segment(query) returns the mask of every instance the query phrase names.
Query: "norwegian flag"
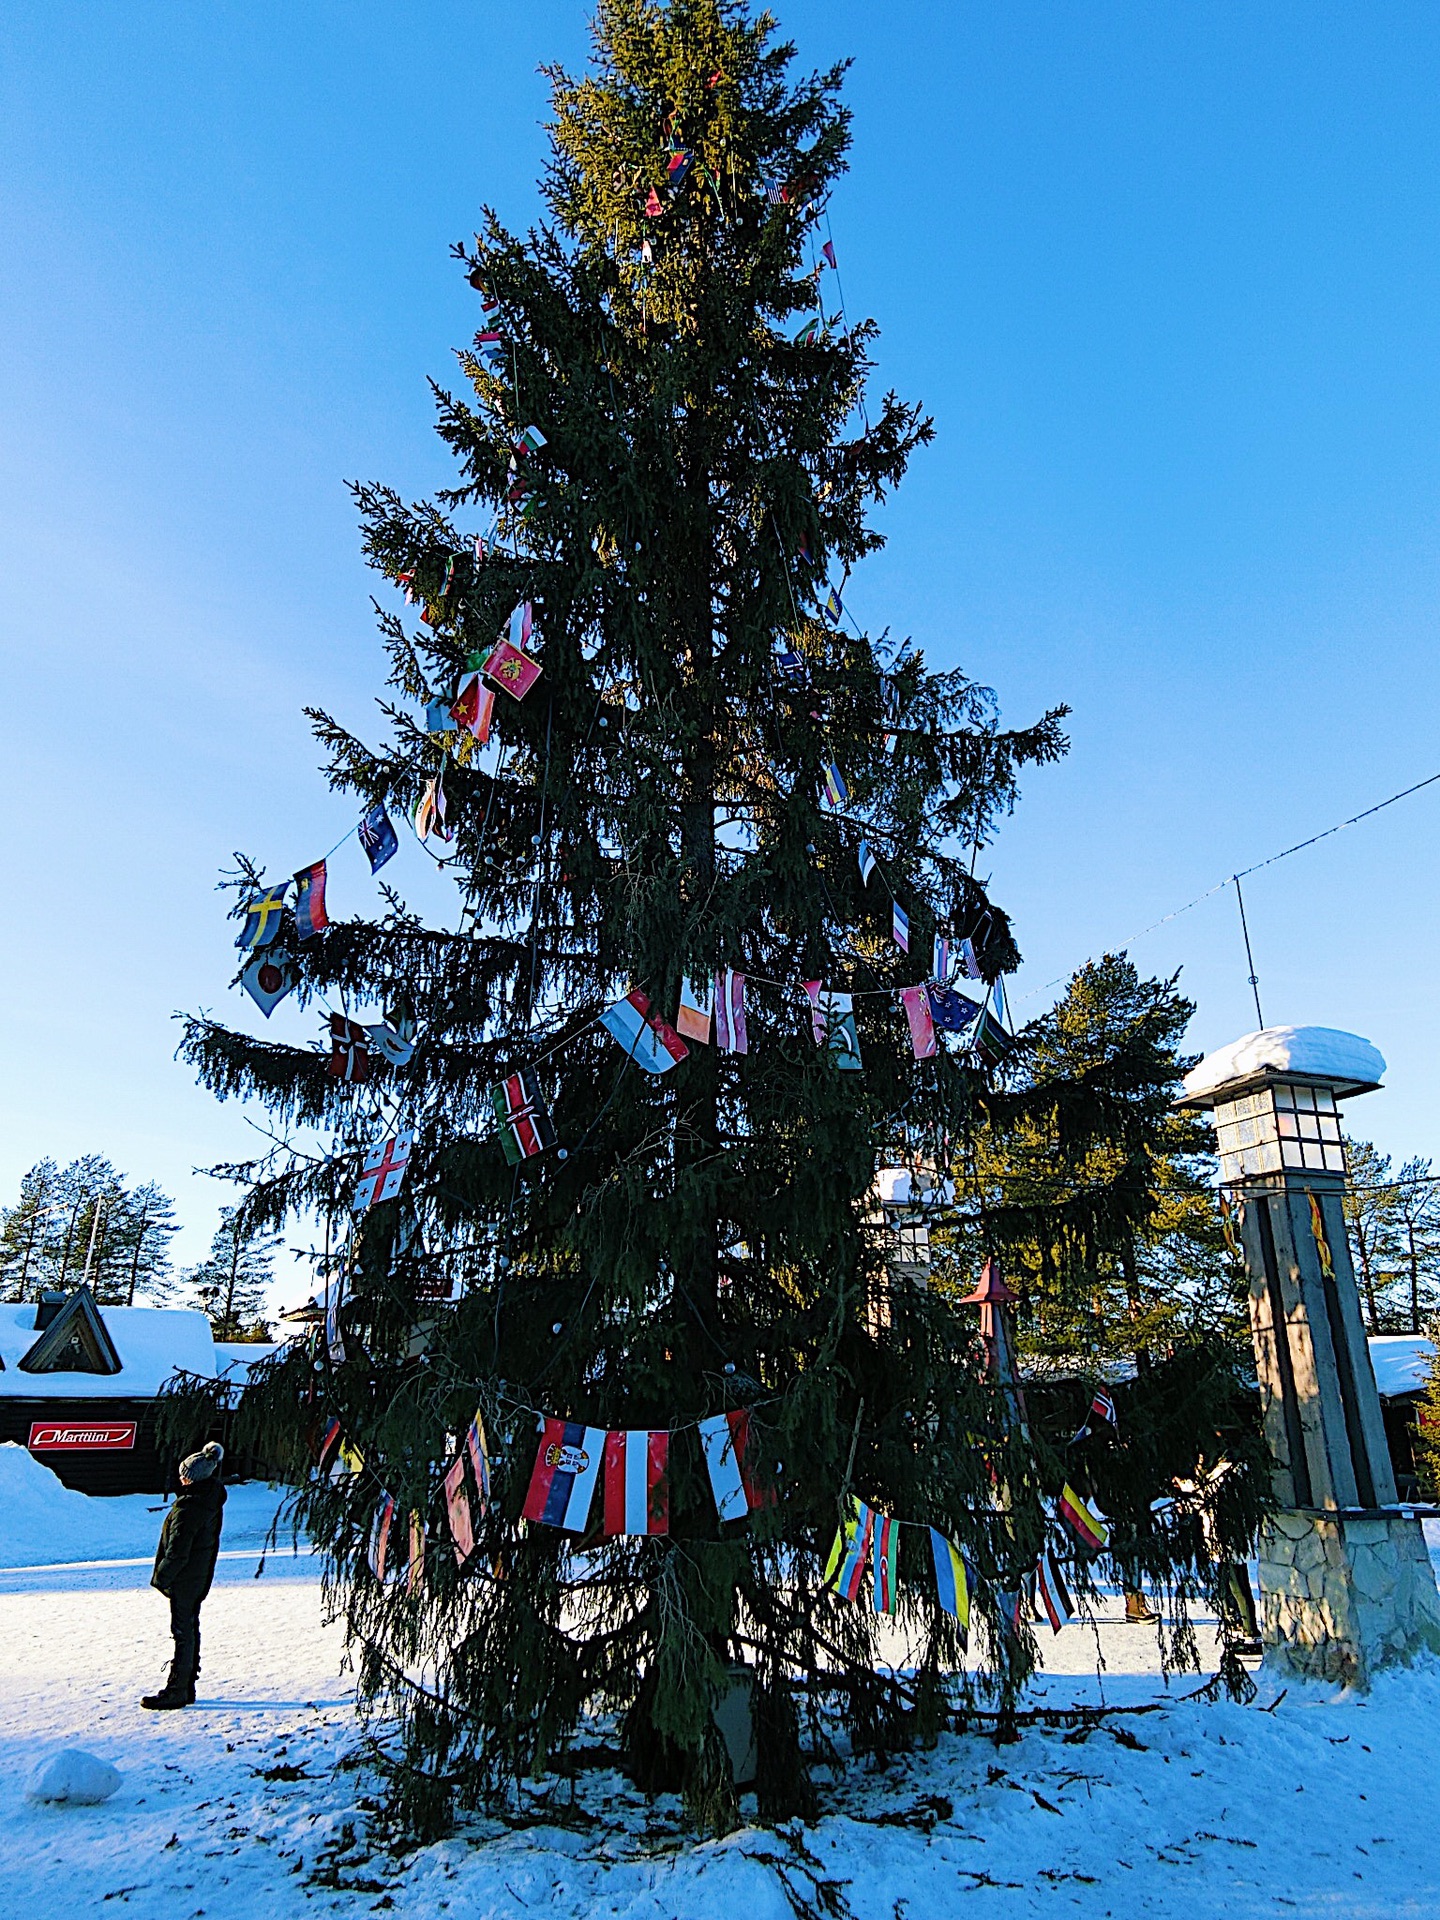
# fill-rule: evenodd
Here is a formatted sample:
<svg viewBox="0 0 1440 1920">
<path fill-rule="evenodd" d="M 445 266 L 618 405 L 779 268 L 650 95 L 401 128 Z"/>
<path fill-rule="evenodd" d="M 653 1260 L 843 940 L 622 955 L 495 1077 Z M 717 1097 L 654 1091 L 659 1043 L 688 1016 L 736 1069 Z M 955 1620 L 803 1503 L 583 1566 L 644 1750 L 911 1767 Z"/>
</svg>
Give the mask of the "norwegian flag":
<svg viewBox="0 0 1440 1920">
<path fill-rule="evenodd" d="M 669 1534 L 668 1431 L 624 1430 L 606 1433 L 603 1468 L 604 1499 L 602 1531 L 607 1536 L 644 1536 Z"/>
<path fill-rule="evenodd" d="M 327 1069 L 330 1075 L 348 1082 L 364 1082 L 370 1078 L 369 1035 L 365 1027 L 349 1020 L 341 1014 L 331 1014 L 329 1021 L 332 1049 Z"/>
<path fill-rule="evenodd" d="M 526 1158 L 535 1156 L 556 1144 L 556 1132 L 533 1071 L 527 1068 L 520 1071 L 490 1089 L 490 1100 L 500 1125 L 500 1135 L 507 1162 L 513 1166 Z"/>
<path fill-rule="evenodd" d="M 407 1170 L 414 1139 L 413 1130 L 403 1130 L 371 1146 L 366 1153 L 359 1180 L 351 1204 L 352 1212 L 358 1214 L 366 1211 L 373 1205 L 394 1198 L 399 1192 Z"/>
</svg>

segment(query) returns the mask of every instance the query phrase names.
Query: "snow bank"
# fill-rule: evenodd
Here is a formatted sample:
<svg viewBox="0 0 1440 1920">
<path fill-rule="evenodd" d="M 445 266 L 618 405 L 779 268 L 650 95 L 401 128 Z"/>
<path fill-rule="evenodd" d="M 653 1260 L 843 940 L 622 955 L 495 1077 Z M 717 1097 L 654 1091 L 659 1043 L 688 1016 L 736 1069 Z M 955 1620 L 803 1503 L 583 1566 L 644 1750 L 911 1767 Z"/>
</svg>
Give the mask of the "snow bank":
<svg viewBox="0 0 1440 1920">
<path fill-rule="evenodd" d="M 122 1776 L 117 1769 L 82 1749 L 66 1748 L 52 1755 L 35 1769 L 27 1784 L 26 1795 L 30 1800 L 81 1805 L 97 1805 L 110 1798 L 118 1789 Z"/>
<path fill-rule="evenodd" d="M 1347 1084 L 1352 1092 L 1377 1087 L 1387 1066 L 1378 1049 L 1365 1038 L 1329 1028 L 1284 1026 L 1264 1029 L 1244 1036 L 1206 1056 L 1183 1080 L 1184 1101 L 1189 1103 L 1222 1087 L 1243 1084 L 1267 1072 L 1329 1078 Z"/>
<path fill-rule="evenodd" d="M 84 1372 L 33 1373 L 22 1370 L 18 1364 L 40 1337 L 35 1326 L 36 1309 L 33 1303 L 0 1305 L 0 1396 L 18 1397 L 111 1398 L 152 1398 L 174 1373 L 181 1370 L 209 1378 L 216 1372 L 214 1345 L 207 1317 L 197 1311 L 183 1309 L 103 1307 L 100 1313 L 123 1366 L 118 1374 L 100 1374 Z"/>
<path fill-rule="evenodd" d="M 144 1558 L 153 1555 L 163 1517 L 163 1504 L 158 1496 L 140 1494 L 98 1498 L 65 1487 L 50 1469 L 14 1442 L 0 1445 L 0 1569 Z M 227 1486 L 221 1550 L 259 1549 L 286 1491 L 255 1482 Z M 281 1531 L 281 1546 L 288 1551 L 290 1536 L 288 1529 Z"/>
<path fill-rule="evenodd" d="M 1371 1336 L 1368 1343 L 1378 1391 L 1381 1395 L 1390 1396 L 1423 1391 L 1428 1383 L 1430 1367 L 1435 1355 L 1434 1344 L 1421 1335 Z"/>
</svg>

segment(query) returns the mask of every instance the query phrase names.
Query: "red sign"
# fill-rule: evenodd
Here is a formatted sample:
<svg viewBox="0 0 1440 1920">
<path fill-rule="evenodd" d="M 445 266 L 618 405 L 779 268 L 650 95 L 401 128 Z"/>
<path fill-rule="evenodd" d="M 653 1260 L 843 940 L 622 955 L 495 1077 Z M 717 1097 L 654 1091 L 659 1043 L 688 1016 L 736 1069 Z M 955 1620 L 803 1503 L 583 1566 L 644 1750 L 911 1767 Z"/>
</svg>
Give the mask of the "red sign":
<svg viewBox="0 0 1440 1920">
<path fill-rule="evenodd" d="M 129 1450 L 135 1446 L 136 1422 L 34 1422 L 31 1427 L 28 1444 L 30 1451 Z"/>
</svg>

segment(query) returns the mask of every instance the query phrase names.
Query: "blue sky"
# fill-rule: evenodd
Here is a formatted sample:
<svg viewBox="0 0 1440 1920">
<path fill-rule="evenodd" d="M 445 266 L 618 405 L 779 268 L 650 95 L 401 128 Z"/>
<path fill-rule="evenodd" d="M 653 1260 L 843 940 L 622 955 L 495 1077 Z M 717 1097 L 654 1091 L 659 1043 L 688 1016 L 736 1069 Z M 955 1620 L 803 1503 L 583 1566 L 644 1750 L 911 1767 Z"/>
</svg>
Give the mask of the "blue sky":
<svg viewBox="0 0 1440 1920">
<path fill-rule="evenodd" d="M 933 411 L 939 436 L 881 519 L 890 545 L 850 583 L 849 607 L 993 685 L 1016 722 L 1059 700 L 1074 707 L 1069 761 L 1036 774 L 986 862 L 1027 957 L 1011 997 L 1029 1013 L 1046 983 L 1259 858 L 1437 770 L 1437 522 L 1440 499 L 1440 15 L 1432 5 L 1352 4 L 862 4 L 805 0 L 782 11 L 807 65 L 853 55 L 854 161 L 832 210 L 849 311 L 881 322 L 880 377 Z M 514 226 L 534 218 L 546 94 L 538 63 L 584 59 L 586 14 L 575 4 L 90 5 L 11 0 L 0 64 L 0 648 L 0 760 L 11 933 L 3 948 L 6 1070 L 0 1080 L 0 1198 L 35 1158 L 96 1150 L 177 1193 L 197 1259 L 224 1193 L 191 1169 L 250 1150 L 256 1136 L 173 1063 L 175 1009 L 209 1007 L 261 1024 L 228 983 L 233 933 L 213 882 L 236 846 L 285 872 L 325 851 L 351 821 L 319 776 L 301 705 L 319 702 L 363 727 L 381 666 L 346 479 L 380 477 L 417 496 L 446 480 L 426 387 L 477 323 L 474 299 L 447 256 L 489 201 Z M 1353 1126 L 1398 1153 L 1440 1154 L 1434 1111 L 1437 787 L 1260 876 L 1246 887 L 1266 1019 L 1344 1026 L 1373 1038 L 1391 1062 L 1388 1090 L 1354 1110 Z M 1254 1026 L 1231 891 L 1135 944 L 1145 970 L 1183 969 L 1201 1051 Z M 375 893 L 354 843 L 334 864 L 335 907 L 364 910 Z M 437 908 L 414 850 L 388 870 Z"/>
</svg>

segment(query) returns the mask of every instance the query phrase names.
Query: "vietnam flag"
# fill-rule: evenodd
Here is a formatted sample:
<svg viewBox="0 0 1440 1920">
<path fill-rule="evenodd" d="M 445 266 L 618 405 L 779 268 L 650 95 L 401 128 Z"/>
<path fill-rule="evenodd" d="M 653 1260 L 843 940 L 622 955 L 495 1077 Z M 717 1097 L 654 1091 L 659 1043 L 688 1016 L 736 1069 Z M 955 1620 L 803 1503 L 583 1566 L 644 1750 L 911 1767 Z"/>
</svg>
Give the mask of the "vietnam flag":
<svg viewBox="0 0 1440 1920">
<path fill-rule="evenodd" d="M 603 1533 L 607 1536 L 639 1536 L 668 1534 L 668 1432 L 640 1430 L 609 1431 L 604 1442 L 604 1502 Z"/>
</svg>

